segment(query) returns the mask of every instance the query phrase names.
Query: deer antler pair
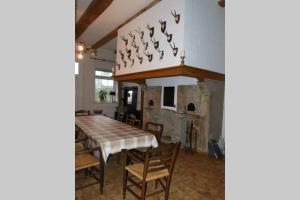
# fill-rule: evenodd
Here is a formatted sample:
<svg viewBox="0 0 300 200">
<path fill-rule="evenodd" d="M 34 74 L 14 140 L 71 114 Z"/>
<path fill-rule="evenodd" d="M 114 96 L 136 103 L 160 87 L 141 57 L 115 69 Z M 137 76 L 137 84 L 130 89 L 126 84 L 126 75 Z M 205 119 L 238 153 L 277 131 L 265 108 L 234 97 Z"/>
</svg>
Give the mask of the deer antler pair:
<svg viewBox="0 0 300 200">
<path fill-rule="evenodd" d="M 150 27 L 149 23 L 147 26 L 147 28 L 150 32 L 150 36 L 151 38 L 154 34 L 154 27 Z"/>
<path fill-rule="evenodd" d="M 140 35 L 140 39 L 142 40 L 144 36 L 144 31 L 141 31 L 140 27 L 138 27 L 138 30 L 134 30 Z"/>
<path fill-rule="evenodd" d="M 170 42 L 170 45 L 173 51 L 173 55 L 176 56 L 178 52 L 178 48 L 176 46 L 175 48 L 175 43 L 173 41 L 174 47 L 173 47 Z"/>
<path fill-rule="evenodd" d="M 172 34 L 168 34 L 167 30 L 164 34 L 166 35 L 168 43 L 169 42 L 170 43 L 172 39 Z"/>
<path fill-rule="evenodd" d="M 139 56 L 138 52 L 137 54 L 136 52 L 136 56 L 139 60 L 139 62 L 141 65 L 143 61 L 143 57 Z"/>
<path fill-rule="evenodd" d="M 159 22 L 161 25 L 161 32 L 164 33 L 166 29 L 166 21 L 159 20 Z"/>
<path fill-rule="evenodd" d="M 153 54 L 149 54 L 149 52 L 148 52 L 144 54 L 148 57 L 148 61 L 151 62 L 153 58 Z"/>
<path fill-rule="evenodd" d="M 177 14 L 175 10 L 174 9 L 174 14 L 172 10 L 171 13 L 175 19 L 175 22 L 178 24 L 180 20 L 180 14 Z"/>
<path fill-rule="evenodd" d="M 125 43 L 126 47 L 128 43 L 128 39 L 123 36 L 121 36 L 121 38 Z"/>
<path fill-rule="evenodd" d="M 153 41 L 152 38 L 150 39 L 153 44 L 155 49 L 157 49 L 159 46 L 159 41 L 156 41 L 154 37 L 153 36 Z"/>
</svg>

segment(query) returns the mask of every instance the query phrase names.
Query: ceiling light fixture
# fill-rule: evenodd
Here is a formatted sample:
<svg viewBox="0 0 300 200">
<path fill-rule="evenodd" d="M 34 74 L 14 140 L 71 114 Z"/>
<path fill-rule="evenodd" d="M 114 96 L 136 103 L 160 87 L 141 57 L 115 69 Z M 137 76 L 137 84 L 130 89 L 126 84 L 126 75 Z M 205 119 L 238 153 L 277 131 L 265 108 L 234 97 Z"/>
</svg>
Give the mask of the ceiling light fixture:
<svg viewBox="0 0 300 200">
<path fill-rule="evenodd" d="M 85 53 L 86 54 L 90 54 L 92 56 L 97 56 L 97 49 L 92 49 L 94 48 L 88 47 L 84 44 L 86 43 L 80 42 L 76 42 L 76 48 L 75 53 L 78 59 L 83 59 Z"/>
</svg>

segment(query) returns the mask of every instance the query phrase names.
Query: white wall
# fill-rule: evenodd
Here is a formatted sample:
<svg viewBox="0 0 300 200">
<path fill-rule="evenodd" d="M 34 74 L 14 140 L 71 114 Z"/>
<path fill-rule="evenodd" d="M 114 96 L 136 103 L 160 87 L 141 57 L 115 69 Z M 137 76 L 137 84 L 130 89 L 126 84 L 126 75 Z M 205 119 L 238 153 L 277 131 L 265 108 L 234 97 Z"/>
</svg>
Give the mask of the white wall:
<svg viewBox="0 0 300 200">
<path fill-rule="evenodd" d="M 118 75 L 149 70 L 178 65 L 180 64 L 180 52 L 183 48 L 184 30 L 184 16 L 185 0 L 163 0 L 147 11 L 123 27 L 118 30 L 117 49 L 117 63 L 121 64 L 120 71 L 117 66 L 116 75 Z M 176 47 L 178 47 L 178 52 L 175 58 L 172 49 L 167 41 L 166 37 L 161 31 L 161 26 L 159 22 L 160 19 L 167 22 L 166 25 L 166 32 L 173 34 L 171 44 L 175 43 Z M 147 24 L 155 27 L 154 38 L 159 41 L 159 48 L 164 51 L 164 56 L 162 60 L 159 59 L 159 54 L 155 48 L 150 40 L 149 32 L 147 28 L 146 29 Z M 140 27 L 144 32 L 144 40 L 149 43 L 147 52 L 152 53 L 153 55 L 153 60 L 149 64 L 147 56 L 144 55 L 143 46 L 140 39 L 139 34 L 134 31 Z M 131 31 L 136 37 L 135 41 L 139 47 L 140 45 L 139 54 L 141 56 L 143 56 L 143 63 L 141 64 L 139 63 L 137 58 L 135 55 L 135 49 L 131 45 L 131 39 L 128 34 Z M 133 55 L 130 57 L 135 59 L 135 63 L 132 67 L 126 55 L 125 48 L 125 44 L 121 37 L 122 35 L 129 39 L 127 47 L 131 49 Z M 180 15 L 180 21 L 177 25 L 174 18 L 170 11 L 175 9 Z M 125 69 L 120 57 L 119 50 L 125 53 L 125 59 L 127 62 L 127 66 Z"/>
<path fill-rule="evenodd" d="M 167 86 L 184 85 L 193 85 L 197 84 L 197 79 L 195 78 L 180 76 L 176 76 L 172 77 L 160 78 L 147 79 L 146 82 L 147 86 Z"/>
<path fill-rule="evenodd" d="M 185 63 L 186 65 L 200 68 L 225 74 L 225 9 L 219 6 L 217 2 L 212 0 L 164 0 L 159 3 L 123 27 L 118 32 L 117 49 L 122 51 L 125 55 L 125 59 L 128 67 L 124 68 L 119 52 L 117 55 L 117 61 L 121 66 L 120 70 L 116 68 L 116 75 L 119 75 L 168 67 L 175 66 L 180 64 L 180 51 L 185 50 Z M 140 48 L 139 54 L 143 56 L 143 64 L 139 64 L 135 55 L 130 56 L 136 60 L 132 67 L 126 55 L 124 40 L 123 42 L 120 36 L 124 36 L 129 39 L 128 49 L 131 49 L 132 53 L 136 50 L 130 46 L 131 40 L 128 34 L 130 31 L 136 35 L 136 42 L 138 46 L 142 47 L 139 35 L 134 31 L 139 27 L 145 32 L 144 40 L 149 42 L 149 52 L 153 54 L 153 59 L 150 64 Z M 167 24 L 166 28 L 167 32 L 173 34 L 173 40 L 179 49 L 176 57 L 173 56 L 171 48 L 164 35 L 160 30 L 159 19 L 167 20 Z M 146 28 L 147 23 L 155 27 L 154 36 L 160 43 L 160 49 L 164 50 L 165 55 L 162 60 L 158 59 L 159 54 L 154 48 L 150 41 L 149 32 Z M 179 25 L 175 23 L 174 18 L 170 12 L 174 9 L 180 14 L 180 20 Z"/>
<path fill-rule="evenodd" d="M 116 104 L 106 103 L 99 103 L 95 102 L 95 69 L 103 69 L 110 70 L 115 65 L 114 63 L 99 61 L 91 60 L 88 56 L 84 56 L 84 59 L 76 61 L 79 63 L 79 67 L 78 84 L 76 90 L 78 93 L 78 102 L 75 103 L 78 105 L 78 109 L 92 110 L 95 109 L 102 109 L 104 113 L 111 117 L 115 116 L 114 115 Z M 97 56 L 99 58 L 115 61 L 115 54 L 111 51 L 106 50 L 102 49 L 98 49 Z"/>
<path fill-rule="evenodd" d="M 184 29 L 185 30 L 184 35 L 185 63 L 186 65 L 200 68 L 225 74 L 225 9 L 218 5 L 217 1 L 211 0 L 187 0 L 186 3 L 186 7 Z"/>
</svg>

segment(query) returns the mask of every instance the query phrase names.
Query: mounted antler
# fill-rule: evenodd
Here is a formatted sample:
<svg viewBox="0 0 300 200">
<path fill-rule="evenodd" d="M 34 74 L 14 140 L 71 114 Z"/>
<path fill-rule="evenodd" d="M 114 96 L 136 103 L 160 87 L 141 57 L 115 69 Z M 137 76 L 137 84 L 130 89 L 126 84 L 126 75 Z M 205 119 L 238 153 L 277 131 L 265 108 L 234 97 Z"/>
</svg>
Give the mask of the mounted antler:
<svg viewBox="0 0 300 200">
<path fill-rule="evenodd" d="M 174 14 L 172 10 L 171 13 L 174 17 L 175 18 L 175 22 L 178 24 L 180 20 L 180 14 L 176 14 L 176 10 L 174 10 Z"/>
<path fill-rule="evenodd" d="M 131 60 L 130 58 L 131 64 L 132 67 L 134 65 L 134 61 L 135 61 L 133 57 Z"/>
<path fill-rule="evenodd" d="M 137 46 L 135 50 L 136 52 L 137 54 L 139 50 L 139 46 Z"/>
<path fill-rule="evenodd" d="M 135 38 L 135 34 L 134 36 L 130 30 L 129 36 L 130 36 L 134 42 Z"/>
<path fill-rule="evenodd" d="M 159 20 L 159 22 L 161 25 L 161 32 L 164 33 L 166 28 L 166 21 Z"/>
<path fill-rule="evenodd" d="M 153 58 L 153 54 L 149 54 L 149 52 L 148 52 L 144 54 L 148 57 L 148 61 L 151 62 Z"/>
<path fill-rule="evenodd" d="M 163 50 L 159 52 L 160 54 L 159 58 L 161 59 L 159 60 L 162 60 L 164 55 L 164 51 Z"/>
<path fill-rule="evenodd" d="M 126 47 L 128 43 L 128 38 L 127 40 L 124 36 L 121 36 L 121 38 L 125 43 Z"/>
<path fill-rule="evenodd" d="M 121 50 L 119 50 L 119 54 L 120 54 L 122 61 L 124 58 L 124 52 L 123 54 Z"/>
<path fill-rule="evenodd" d="M 142 64 L 143 60 L 143 57 L 140 57 L 139 54 L 136 53 L 136 57 L 139 59 L 139 63 Z"/>
<path fill-rule="evenodd" d="M 141 31 L 140 27 L 138 27 L 138 30 L 134 30 L 140 35 L 140 39 L 142 40 L 144 36 L 144 31 Z"/>
<path fill-rule="evenodd" d="M 118 62 L 117 65 L 118 69 L 120 69 L 120 64 Z"/>
<path fill-rule="evenodd" d="M 141 41 L 144 46 L 144 51 L 146 51 L 148 47 L 148 42 L 146 42 L 142 39 Z"/>
<path fill-rule="evenodd" d="M 168 43 L 169 42 L 170 43 L 172 39 L 172 34 L 168 34 L 167 30 L 164 34 L 166 35 Z"/>
<path fill-rule="evenodd" d="M 125 68 L 126 68 L 127 64 L 128 63 L 124 60 L 122 60 Z"/>
<path fill-rule="evenodd" d="M 132 41 L 131 44 L 132 47 L 136 48 L 137 46 L 135 41 Z"/>
<path fill-rule="evenodd" d="M 128 59 L 130 59 L 131 55 L 131 49 L 127 49 L 127 47 L 124 49 L 126 50 Z"/>
<path fill-rule="evenodd" d="M 178 48 L 176 46 L 175 48 L 175 43 L 173 41 L 174 47 L 173 47 L 170 42 L 170 45 L 173 51 L 173 55 L 176 56 L 178 52 Z"/>
<path fill-rule="evenodd" d="M 152 38 L 150 39 L 153 44 L 155 49 L 157 49 L 159 46 L 159 41 L 156 41 L 154 37 L 153 36 L 153 41 Z"/>
<path fill-rule="evenodd" d="M 150 27 L 149 23 L 147 26 L 147 28 L 150 32 L 150 36 L 151 38 L 154 34 L 154 27 Z"/>
</svg>

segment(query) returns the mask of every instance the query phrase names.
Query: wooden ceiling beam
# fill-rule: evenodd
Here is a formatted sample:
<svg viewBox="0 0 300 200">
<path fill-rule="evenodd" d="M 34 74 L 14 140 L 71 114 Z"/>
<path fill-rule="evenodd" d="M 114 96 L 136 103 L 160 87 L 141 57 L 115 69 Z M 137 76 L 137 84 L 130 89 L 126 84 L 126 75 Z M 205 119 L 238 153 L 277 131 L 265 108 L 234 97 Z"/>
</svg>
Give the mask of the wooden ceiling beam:
<svg viewBox="0 0 300 200">
<path fill-rule="evenodd" d="M 153 0 L 152 2 L 138 12 L 116 28 L 105 36 L 97 41 L 97 42 L 92 45 L 92 48 L 96 49 L 99 48 L 114 38 L 117 37 L 117 33 L 118 29 L 119 29 L 134 19 L 139 16 L 143 13 L 148 10 L 161 1 L 162 0 Z"/>
<path fill-rule="evenodd" d="M 76 35 L 75 38 L 78 39 L 82 34 L 94 20 L 96 20 L 106 9 L 113 1 L 114 0 L 93 0 L 80 18 L 76 24 L 75 31 Z"/>
<path fill-rule="evenodd" d="M 206 78 L 224 81 L 225 79 L 225 75 L 223 74 L 211 71 L 193 67 L 184 65 L 177 65 L 179 66 L 174 66 L 166 68 L 159 69 L 140 72 L 115 76 L 114 75 L 114 80 L 121 81 L 141 82 L 145 80 L 145 79 L 156 78 L 166 77 L 177 76 L 185 76 L 197 78 L 200 81 Z"/>
<path fill-rule="evenodd" d="M 225 0 L 219 0 L 218 3 L 221 7 L 225 7 Z"/>
</svg>

